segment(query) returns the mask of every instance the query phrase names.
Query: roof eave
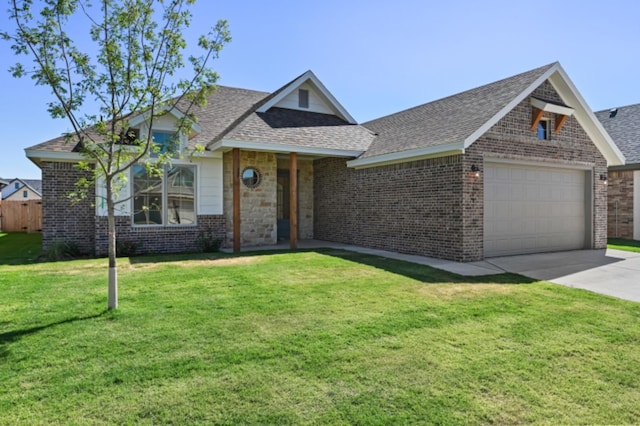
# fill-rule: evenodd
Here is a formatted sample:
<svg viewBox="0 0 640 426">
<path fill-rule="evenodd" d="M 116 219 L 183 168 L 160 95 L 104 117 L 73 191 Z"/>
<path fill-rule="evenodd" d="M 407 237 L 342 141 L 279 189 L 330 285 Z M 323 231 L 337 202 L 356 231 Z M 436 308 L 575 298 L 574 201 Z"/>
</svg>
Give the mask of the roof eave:
<svg viewBox="0 0 640 426">
<path fill-rule="evenodd" d="M 29 160 L 30 160 L 39 167 L 41 167 L 41 161 L 66 162 L 74 162 L 81 161 L 86 158 L 79 153 L 73 152 L 68 152 L 48 151 L 25 149 L 25 154 Z"/>
<path fill-rule="evenodd" d="M 617 166 L 625 164 L 625 158 L 623 154 L 611 138 L 595 115 L 561 66 L 557 64 L 556 70 L 549 78 L 550 82 L 561 97 L 564 102 L 575 107 L 575 111 L 574 116 L 598 148 L 606 160 L 608 166 Z"/>
<path fill-rule="evenodd" d="M 347 150 L 324 148 L 317 148 L 270 142 L 271 141 L 245 141 L 230 139 L 223 139 L 208 146 L 210 151 L 227 151 L 233 148 L 237 148 L 245 150 L 279 153 L 289 153 L 294 152 L 313 156 L 328 157 L 337 157 L 354 158 L 359 156 L 365 151 L 361 150 Z"/>
<path fill-rule="evenodd" d="M 465 149 L 462 141 L 448 144 L 396 152 L 352 160 L 347 162 L 347 167 L 358 169 L 394 164 L 446 156 L 464 154 Z"/>
</svg>

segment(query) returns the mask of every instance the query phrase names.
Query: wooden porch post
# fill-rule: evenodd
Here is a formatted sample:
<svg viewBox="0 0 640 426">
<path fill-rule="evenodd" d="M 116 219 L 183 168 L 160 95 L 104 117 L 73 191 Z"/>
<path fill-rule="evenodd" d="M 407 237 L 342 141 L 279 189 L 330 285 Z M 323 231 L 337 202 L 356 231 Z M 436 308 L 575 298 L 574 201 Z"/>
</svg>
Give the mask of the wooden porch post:
<svg viewBox="0 0 640 426">
<path fill-rule="evenodd" d="M 298 204 L 297 195 L 298 194 L 297 187 L 298 184 L 297 179 L 297 152 L 290 152 L 290 159 L 289 171 L 290 181 L 290 248 L 293 250 L 297 249 L 298 238 L 297 227 L 297 214 L 298 216 L 297 208 Z"/>
<path fill-rule="evenodd" d="M 233 158 L 233 165 L 232 169 L 233 179 L 233 251 L 239 253 L 241 244 L 240 225 L 240 172 L 240 148 L 233 148 L 232 154 Z"/>
</svg>

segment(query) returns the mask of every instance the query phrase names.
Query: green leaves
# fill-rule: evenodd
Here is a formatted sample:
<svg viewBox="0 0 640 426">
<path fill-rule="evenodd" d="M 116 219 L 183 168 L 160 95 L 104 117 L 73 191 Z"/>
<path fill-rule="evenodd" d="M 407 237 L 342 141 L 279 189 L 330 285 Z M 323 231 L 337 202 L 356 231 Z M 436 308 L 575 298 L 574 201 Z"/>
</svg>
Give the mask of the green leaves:
<svg viewBox="0 0 640 426">
<path fill-rule="evenodd" d="M 210 66 L 225 44 L 231 40 L 227 21 L 222 20 L 195 41 L 203 54 L 190 56 L 185 64 L 183 53 L 187 46 L 183 31 L 191 24 L 193 0 L 102 0 L 91 3 L 77 0 L 45 0 L 35 3 L 31 0 L 13 0 L 11 4 L 10 16 L 14 24 L 14 30 L 0 33 L 1 38 L 11 43 L 15 55 L 27 58 L 8 69 L 15 78 L 30 77 L 36 85 L 50 86 L 53 98 L 46 104 L 49 114 L 55 118 L 68 118 L 72 126 L 75 142 L 82 141 L 82 152 L 90 163 L 95 164 L 96 176 L 114 177 L 138 162 L 147 161 L 154 148 L 150 131 L 140 133 L 134 142 L 122 143 L 122 136 L 129 128 L 129 120 L 137 114 L 147 114 L 143 127 L 152 128 L 156 118 L 176 108 L 181 112 L 175 131 L 188 135 L 197 118 L 192 107 L 205 106 L 208 95 L 214 90 L 218 75 Z M 171 161 L 170 156 L 158 155 L 154 162 Z M 88 36 L 84 39 L 75 32 L 80 28 L 85 30 Z M 73 40 L 83 39 L 81 45 Z"/>
</svg>

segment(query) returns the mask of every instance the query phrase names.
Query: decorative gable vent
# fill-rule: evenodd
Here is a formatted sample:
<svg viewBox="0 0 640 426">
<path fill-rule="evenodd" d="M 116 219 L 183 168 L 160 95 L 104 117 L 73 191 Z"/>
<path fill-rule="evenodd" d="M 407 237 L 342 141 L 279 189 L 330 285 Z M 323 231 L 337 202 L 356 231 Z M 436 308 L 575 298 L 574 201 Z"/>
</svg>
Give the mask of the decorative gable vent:
<svg viewBox="0 0 640 426">
<path fill-rule="evenodd" d="M 298 107 L 308 109 L 309 107 L 309 91 L 304 89 L 299 89 L 298 92 Z"/>
</svg>

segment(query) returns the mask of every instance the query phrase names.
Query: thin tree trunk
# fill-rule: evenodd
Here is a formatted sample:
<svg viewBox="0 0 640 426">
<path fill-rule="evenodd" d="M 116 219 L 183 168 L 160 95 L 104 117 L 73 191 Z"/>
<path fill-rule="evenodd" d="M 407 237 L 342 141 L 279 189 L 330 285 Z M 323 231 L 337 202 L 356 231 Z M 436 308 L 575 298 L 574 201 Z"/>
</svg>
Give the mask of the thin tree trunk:
<svg viewBox="0 0 640 426">
<path fill-rule="evenodd" d="M 105 182 L 107 187 L 107 207 L 108 229 L 108 256 L 109 260 L 108 271 L 108 309 L 110 310 L 118 308 L 118 288 L 117 275 L 116 252 L 116 238 L 115 215 L 115 211 L 112 188 L 112 183 L 110 179 Z"/>
</svg>

